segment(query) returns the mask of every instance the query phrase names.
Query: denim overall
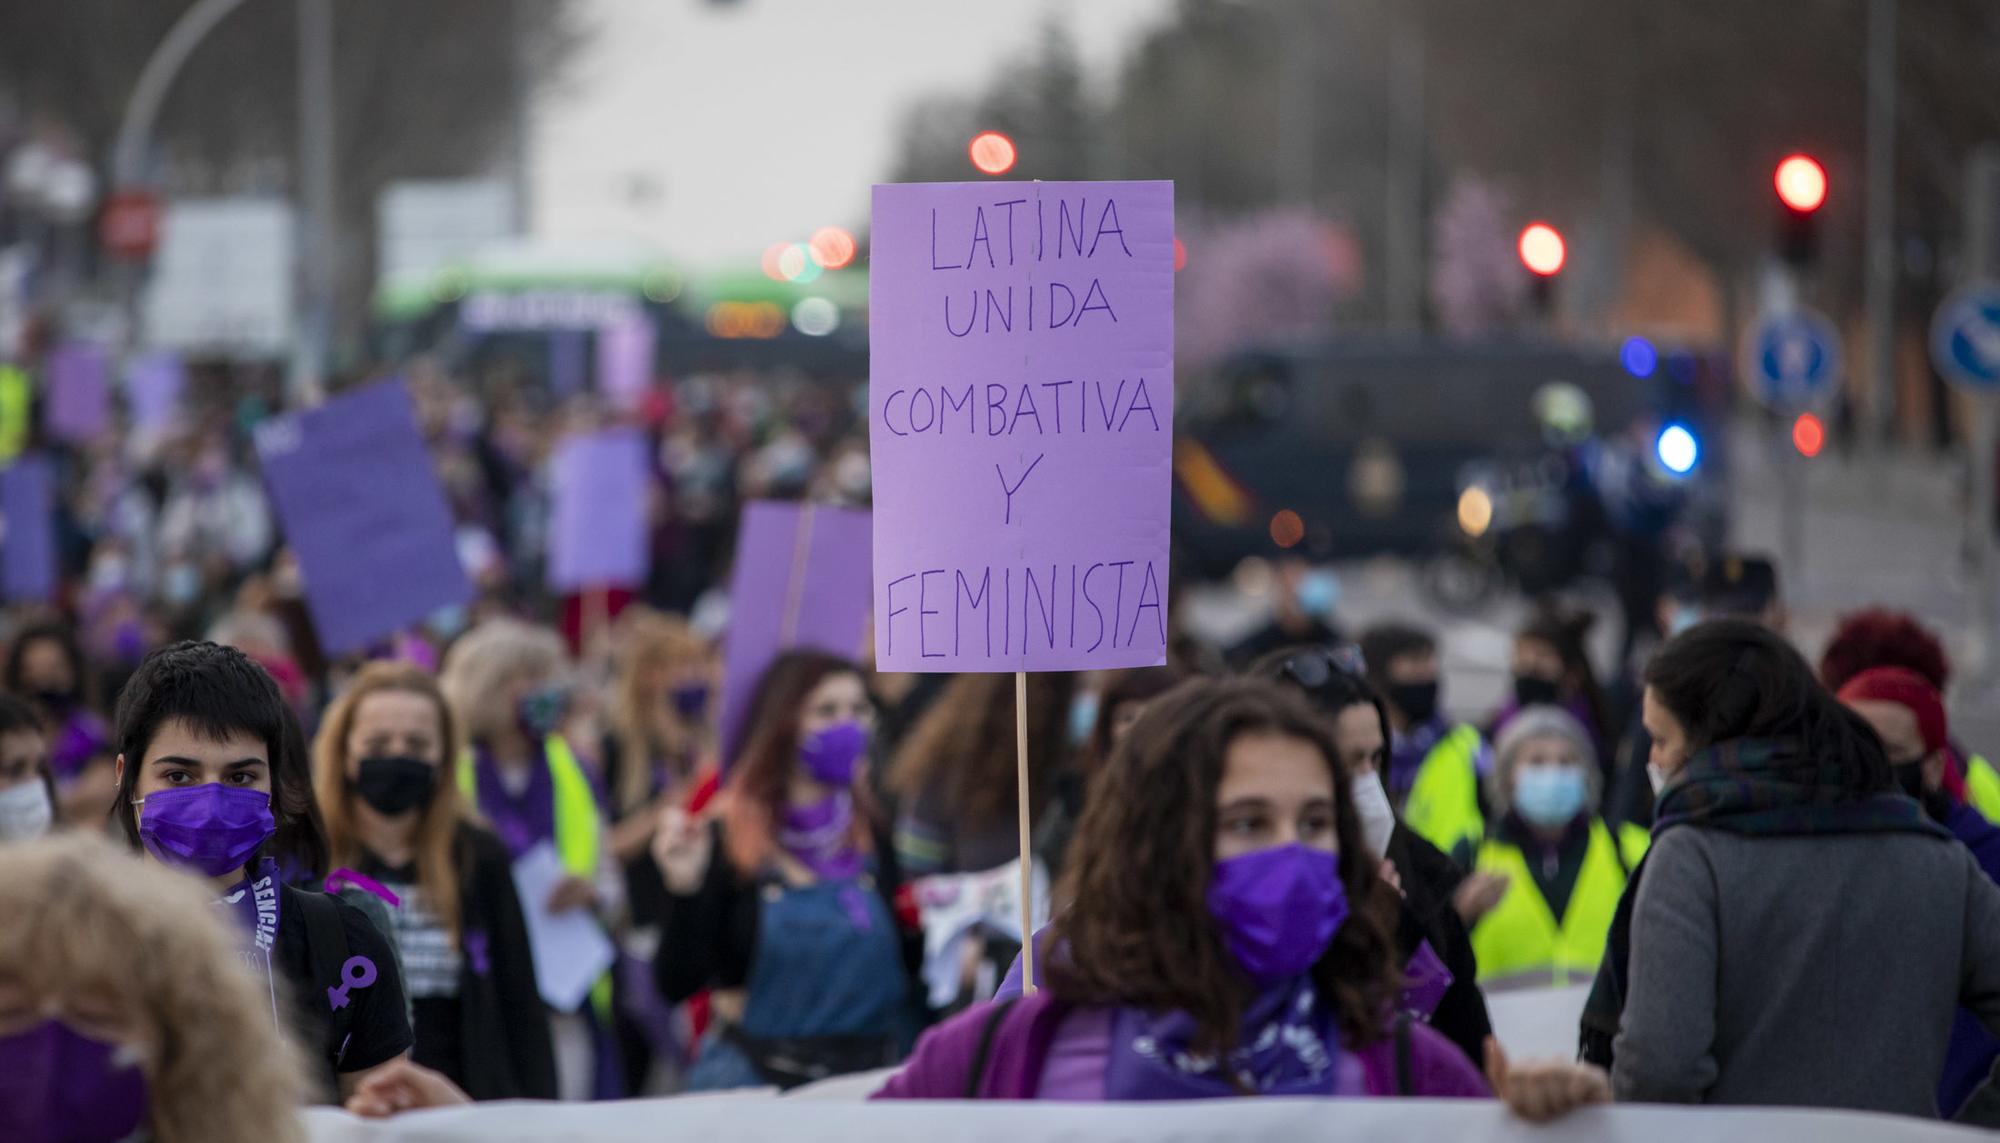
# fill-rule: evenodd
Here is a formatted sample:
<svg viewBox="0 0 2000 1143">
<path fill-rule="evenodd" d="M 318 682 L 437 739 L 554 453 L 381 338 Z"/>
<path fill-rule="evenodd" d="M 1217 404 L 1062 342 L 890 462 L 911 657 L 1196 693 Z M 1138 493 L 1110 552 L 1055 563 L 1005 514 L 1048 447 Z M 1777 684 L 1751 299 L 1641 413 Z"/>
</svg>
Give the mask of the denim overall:
<svg viewBox="0 0 2000 1143">
<path fill-rule="evenodd" d="M 773 878 L 762 882 L 757 947 L 746 986 L 747 998 L 740 1031 L 757 1040 L 805 1040 L 817 1037 L 879 1037 L 887 1042 L 898 1034 L 909 987 L 894 921 L 868 873 L 857 878 L 793 887 Z M 688 1078 L 692 1091 L 765 1085 L 765 1081 L 742 1048 L 719 1029 L 712 1029 Z"/>
</svg>

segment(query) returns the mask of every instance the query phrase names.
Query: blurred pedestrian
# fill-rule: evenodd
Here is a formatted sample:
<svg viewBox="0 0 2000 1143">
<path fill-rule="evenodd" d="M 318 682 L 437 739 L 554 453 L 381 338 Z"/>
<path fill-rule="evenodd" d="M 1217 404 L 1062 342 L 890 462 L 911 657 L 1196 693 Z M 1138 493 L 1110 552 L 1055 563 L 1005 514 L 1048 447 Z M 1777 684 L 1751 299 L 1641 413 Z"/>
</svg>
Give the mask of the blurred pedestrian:
<svg viewBox="0 0 2000 1143">
<path fill-rule="evenodd" d="M 549 629 L 505 618 L 488 620 L 464 634 L 447 652 L 440 684 L 467 742 L 456 764 L 456 778 L 463 801 L 490 822 L 514 862 L 541 848 L 551 849 L 566 875 L 542 901 L 522 901 L 524 909 L 552 914 L 610 911 L 620 899 L 621 877 L 608 849 L 608 833 L 600 794 L 568 739 L 560 732 L 570 705 L 566 654 L 559 636 Z M 621 1088 L 612 1017 L 611 976 L 605 974 L 580 1012 L 551 1012 L 562 1099 L 616 1098 Z"/>
<path fill-rule="evenodd" d="M 1969 853 L 1897 790 L 1881 742 L 1865 722 L 1839 704 L 1784 639 L 1749 621 L 1704 622 L 1667 644 L 1648 671 L 1644 715 L 1654 741 L 1652 768 L 1661 789 L 1653 846 L 1631 880 L 1609 933 L 1607 953 L 1583 1017 L 1585 1057 L 1609 1061 L 1619 1099 L 1649 1102 L 1794 1105 L 1932 1115 L 1954 1009 L 1962 1004 L 2000 1031 L 2000 894 Z"/>
<path fill-rule="evenodd" d="M 1412 626 L 1392 622 L 1372 628 L 1362 636 L 1360 648 L 1371 686 L 1384 698 L 1392 732 L 1386 776 L 1389 793 L 1406 827 L 1468 868 L 1486 829 L 1478 789 L 1490 763 L 1490 753 L 1480 732 L 1470 725 L 1452 723 L 1444 712 L 1438 643 L 1431 633 Z"/>
<path fill-rule="evenodd" d="M 670 894 L 656 967 L 661 994 L 674 1003 L 711 988 L 715 1018 L 688 1078 L 690 1088 L 712 1090 L 772 1084 L 786 1088 L 832 1076 L 887 1066 L 899 1059 L 914 1029 L 912 1006 L 923 943 L 900 923 L 895 903 L 901 883 L 894 852 L 863 777 L 874 708 L 858 667 L 822 653 L 795 651 L 782 656 L 760 677 L 751 702 L 747 741 L 730 764 L 717 817 L 700 821 L 675 806 L 665 811 L 653 850 Z"/>
<path fill-rule="evenodd" d="M 1924 806 L 1928 816 L 1943 826 L 1971 852 L 1988 878 L 2000 884 L 2000 828 L 1949 794 L 1944 785 L 1949 739 L 1948 721 L 1941 695 L 1923 675 L 1898 667 L 1873 667 L 1852 677 L 1838 690 L 1839 699 L 1870 724 L 1881 740 L 1899 789 Z M 2000 1038 L 1987 1033 L 1973 1014 L 1961 1008 L 1955 1018 L 1945 1071 L 1937 1090 L 1938 1111 L 1943 1118 L 1953 1117 L 1991 1072 L 2000 1055 Z"/>
<path fill-rule="evenodd" d="M 50 832 L 56 825 L 56 785 L 48 757 L 47 736 L 38 715 L 25 703 L 9 694 L 0 693 L 0 844 L 32 841 Z"/>
<path fill-rule="evenodd" d="M 17 634 L 7 656 L 3 682 L 6 692 L 26 699 L 34 709 L 49 743 L 49 763 L 56 777 L 60 817 L 69 824 L 95 828 L 103 826 L 116 786 L 109 730 L 95 706 L 90 676 L 78 640 L 69 625 L 53 621 L 34 624 Z"/>
<path fill-rule="evenodd" d="M 1600 773 L 1588 733 L 1572 714 L 1558 707 L 1543 705 L 1520 710 L 1497 741 L 1495 766 L 1486 783 L 1493 824 L 1475 859 L 1474 874 L 1457 893 L 1457 909 L 1470 926 L 1482 980 L 1495 981 L 1533 976 L 1561 985 L 1591 978 L 1602 958 L 1606 933 L 1632 870 L 1644 856 L 1648 840 L 1645 831 L 1631 826 L 1611 826 L 1598 814 Z"/>
<path fill-rule="evenodd" d="M 308 1090 L 301 1055 L 273 1023 L 268 983 L 236 954 L 234 935 L 194 881 L 127 857 L 96 836 L 72 834 L 0 849 L 0 1007 L 0 1137 L 12 1140 L 260 1140 L 287 1143 L 305 1138 L 296 1110 Z"/>
<path fill-rule="evenodd" d="M 1272 653 L 1251 666 L 1249 677 L 1271 679 L 1299 689 L 1332 721 L 1341 773 L 1348 785 L 1363 840 L 1371 854 L 1390 863 L 1402 898 L 1397 930 L 1397 954 L 1414 980 L 1421 969 L 1438 964 L 1445 971 L 1441 983 L 1426 988 L 1428 1008 L 1419 1014 L 1477 1064 L 1483 1060 L 1486 1039 L 1493 1033 L 1485 1001 L 1477 983 L 1479 967 L 1467 926 L 1454 906 L 1454 894 L 1466 878 L 1465 870 L 1398 820 L 1384 785 L 1390 732 L 1386 707 L 1366 681 L 1357 650 L 1314 647 Z"/>
<path fill-rule="evenodd" d="M 1606 736 L 1610 715 L 1588 653 L 1587 640 L 1596 618 L 1590 612 L 1544 609 L 1536 613 L 1516 634 L 1512 654 L 1512 694 L 1491 719 L 1489 734 L 1497 740 L 1518 712 L 1536 705 L 1556 705 L 1567 711 L 1583 726 L 1592 745 L 1593 764 L 1600 766 L 1598 790 L 1609 786 L 1611 747 Z"/>
<path fill-rule="evenodd" d="M 390 918 L 413 1014 L 413 1060 L 442 1072 L 476 1099 L 556 1098 L 557 1087 L 554 1057 L 524 920 L 506 850 L 497 837 L 465 816 L 452 770 L 458 747 L 456 729 L 440 689 L 429 673 L 407 663 L 377 662 L 366 665 L 328 709 L 313 746 L 315 788 L 327 830 L 331 863 L 361 873 L 393 899 Z"/>
<path fill-rule="evenodd" d="M 1018 768 L 1014 677 L 1006 674 L 982 673 L 958 675 L 902 742 L 889 769 L 889 787 L 902 805 L 894 836 L 899 862 L 907 876 L 976 872 L 996 868 L 1021 857 L 1017 809 Z M 1038 818 L 1052 794 L 1053 779 L 1067 767 L 1066 721 L 1075 686 L 1073 674 L 1038 671 L 1028 676 L 1028 760 L 1031 816 Z"/>
<path fill-rule="evenodd" d="M 1823 651 L 1820 663 L 1821 680 L 1837 691 L 1862 672 L 1877 667 L 1902 667 L 1918 674 L 1942 695 L 1949 690 L 1952 674 L 1949 658 L 1937 636 L 1911 615 L 1884 609 L 1866 609 L 1843 616 Z M 1973 806 L 1990 821 L 2000 823 L 2000 773 L 1983 757 L 1948 742 L 1942 783 L 1946 793 Z"/>
</svg>

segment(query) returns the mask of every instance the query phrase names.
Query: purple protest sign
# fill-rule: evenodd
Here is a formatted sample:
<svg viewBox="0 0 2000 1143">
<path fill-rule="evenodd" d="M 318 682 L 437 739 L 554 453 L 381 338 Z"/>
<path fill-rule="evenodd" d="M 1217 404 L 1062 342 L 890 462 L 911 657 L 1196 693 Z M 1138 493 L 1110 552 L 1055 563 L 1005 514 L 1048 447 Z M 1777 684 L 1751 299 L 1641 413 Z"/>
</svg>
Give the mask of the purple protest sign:
<svg viewBox="0 0 2000 1143">
<path fill-rule="evenodd" d="M 617 428 L 569 438 L 561 443 L 551 465 L 553 499 L 547 577 L 551 586 L 564 591 L 642 585 L 650 569 L 648 500 L 652 476 L 644 437 L 637 429 Z"/>
<path fill-rule="evenodd" d="M 724 677 L 721 695 L 721 759 L 727 766 L 746 736 L 744 722 L 759 677 L 786 649 L 811 648 L 852 659 L 860 656 L 867 642 L 871 567 L 871 514 L 861 510 L 777 502 L 754 502 L 744 507 L 729 595 L 730 622 L 724 649 Z"/>
<path fill-rule="evenodd" d="M 7 602 L 49 602 L 55 597 L 58 582 L 57 549 L 55 530 L 55 475 L 49 458 L 30 453 L 17 458 L 0 473 L 0 522 L 5 522 L 0 537 L 0 586 Z"/>
<path fill-rule="evenodd" d="M 299 562 L 308 608 L 323 649 L 335 655 L 359 649 L 444 607 L 466 603 L 473 592 L 457 554 L 451 514 L 417 425 L 411 400 L 400 381 L 387 381 L 347 393 L 318 408 L 267 420 L 256 428 L 256 443 L 269 491 L 286 537 Z"/>
<path fill-rule="evenodd" d="M 177 355 L 163 352 L 145 355 L 130 362 L 125 375 L 125 395 L 132 422 L 135 427 L 146 429 L 166 425 L 174 415 L 185 387 L 185 370 Z"/>
<path fill-rule="evenodd" d="M 105 432 L 109 419 L 109 356 L 104 347 L 78 342 L 61 345 L 49 353 L 44 372 L 43 427 L 51 439 L 78 444 L 93 442 Z"/>
<path fill-rule="evenodd" d="M 567 397 L 581 390 L 583 386 L 589 342 L 587 333 L 572 329 L 559 329 L 548 333 L 549 359 L 549 380 L 551 392 L 559 397 Z"/>
<path fill-rule="evenodd" d="M 1173 189 L 1169 182 L 878 185 L 874 188 L 870 282 L 870 432 L 875 516 L 873 599 L 877 662 L 884 670 L 934 672 L 1098 669 L 1157 665 L 1165 661 L 1173 395 Z"/>
<path fill-rule="evenodd" d="M 597 332 L 596 382 L 598 390 L 612 407 L 628 411 L 639 409 L 652 382 L 656 338 L 653 323 L 641 317 L 605 326 Z"/>
</svg>

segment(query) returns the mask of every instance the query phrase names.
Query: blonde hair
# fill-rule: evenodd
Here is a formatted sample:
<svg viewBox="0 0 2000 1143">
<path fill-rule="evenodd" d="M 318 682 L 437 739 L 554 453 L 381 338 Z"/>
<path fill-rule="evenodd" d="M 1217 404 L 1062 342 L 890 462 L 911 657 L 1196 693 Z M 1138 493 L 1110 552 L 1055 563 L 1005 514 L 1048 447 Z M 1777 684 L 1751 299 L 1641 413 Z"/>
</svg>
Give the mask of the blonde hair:
<svg viewBox="0 0 2000 1143">
<path fill-rule="evenodd" d="M 302 1141 L 298 1110 L 308 1090 L 300 1049 L 277 1030 L 266 985 L 247 970 L 225 919 L 195 878 L 139 859 L 100 838 L 72 833 L 0 848 L 0 976 L 18 983 L 40 1002 L 85 990 L 137 1018 L 157 1046 L 148 1075 L 150 1136 L 164 1143 L 252 1140 Z"/>
<path fill-rule="evenodd" d="M 625 764 L 621 767 L 619 788 L 611 792 L 620 813 L 632 811 L 648 798 L 649 762 L 660 754 L 683 768 L 672 776 L 678 784 L 690 778 L 695 753 L 705 745 L 697 740 L 702 727 L 685 723 L 676 715 L 665 723 L 666 741 L 656 741 L 654 711 L 658 698 L 647 690 L 646 679 L 654 670 L 692 661 L 703 662 L 708 658 L 708 646 L 687 622 L 677 617 L 648 611 L 636 614 L 622 625 L 617 671 L 612 681 L 609 723 Z"/>
<path fill-rule="evenodd" d="M 560 675 L 566 665 L 566 652 L 556 632 L 507 617 L 484 621 L 458 639 L 446 655 L 439 681 L 451 712 L 468 744 L 486 741 L 496 730 L 511 724 L 515 712 L 505 706 L 507 684 L 524 676 Z"/>
<path fill-rule="evenodd" d="M 362 701 L 377 693 L 411 693 L 430 700 L 436 709 L 440 734 L 440 763 L 432 796 L 417 826 L 415 857 L 418 884 L 427 903 L 456 940 L 460 931 L 459 871 L 455 868 L 452 847 L 461 816 L 461 799 L 454 775 L 459 747 L 454 720 L 437 682 L 425 671 L 407 662 L 375 661 L 364 666 L 326 711 L 312 746 L 313 783 L 325 829 L 332 867 L 353 867 L 359 863 L 361 851 L 354 824 L 352 796 L 347 774 L 347 743 Z"/>
</svg>

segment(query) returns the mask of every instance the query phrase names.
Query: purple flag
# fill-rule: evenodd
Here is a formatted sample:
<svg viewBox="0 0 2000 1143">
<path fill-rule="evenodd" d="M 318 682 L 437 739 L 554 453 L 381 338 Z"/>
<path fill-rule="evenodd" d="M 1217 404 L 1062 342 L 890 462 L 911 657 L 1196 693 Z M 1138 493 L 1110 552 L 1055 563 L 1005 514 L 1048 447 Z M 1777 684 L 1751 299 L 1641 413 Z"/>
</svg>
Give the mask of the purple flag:
<svg viewBox="0 0 2000 1143">
<path fill-rule="evenodd" d="M 125 394 L 132 422 L 138 428 L 153 428 L 166 424 L 174 415 L 185 387 L 185 371 L 177 354 L 159 352 L 137 358 L 128 366 L 125 376 Z"/>
<path fill-rule="evenodd" d="M 726 767 L 746 738 L 749 703 L 760 676 L 785 649 L 810 648 L 857 660 L 867 641 L 870 598 L 871 517 L 867 511 L 795 503 L 754 502 L 744 507 L 729 595 L 729 627 L 725 642 L 721 716 L 721 758 Z"/>
<path fill-rule="evenodd" d="M 1173 187 L 1169 182 L 878 185 L 874 188 L 870 285 L 870 429 L 874 503 L 874 617 L 877 664 L 884 670 L 933 672 L 1102 669 L 1156 665 L 1165 662 L 1173 394 Z"/>
<path fill-rule="evenodd" d="M 401 381 L 386 381 L 349 392 L 316 409 L 269 419 L 256 428 L 256 442 L 270 494 L 288 541 L 299 561 L 308 608 L 323 649 L 336 655 L 355 650 L 446 607 L 468 602 L 473 592 L 457 554 L 450 511 L 418 429 L 412 404 Z"/>
<path fill-rule="evenodd" d="M 648 502 L 652 474 L 644 436 L 635 428 L 615 428 L 564 440 L 552 461 L 553 502 L 547 576 L 551 586 L 564 591 L 644 584 L 650 569 Z"/>
<path fill-rule="evenodd" d="M 627 411 L 636 410 L 642 403 L 653 378 L 655 331 L 651 321 L 642 317 L 602 327 L 597 334 L 596 380 L 598 390 L 612 407 Z"/>
<path fill-rule="evenodd" d="M 0 472 L 0 523 L 4 523 L 4 540 L 0 542 L 0 586 L 8 603 L 52 601 L 56 593 L 58 578 L 55 520 L 55 477 L 48 457 L 26 453 Z"/>
<path fill-rule="evenodd" d="M 109 358 L 105 348 L 92 344 L 77 342 L 61 345 L 49 353 L 45 368 L 43 427 L 51 439 L 78 444 L 93 442 L 105 432 L 109 418 Z"/>
</svg>

